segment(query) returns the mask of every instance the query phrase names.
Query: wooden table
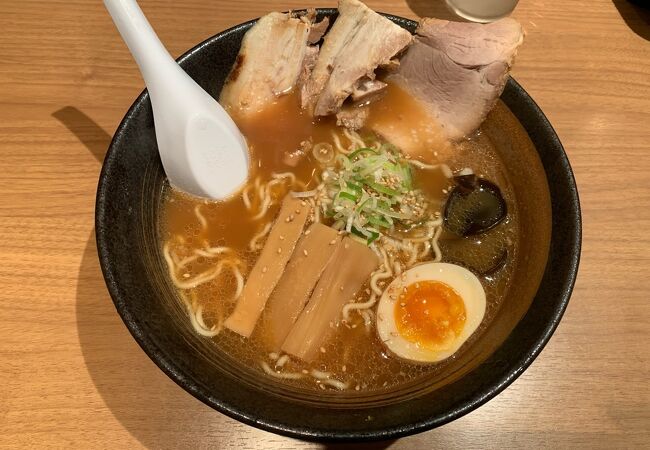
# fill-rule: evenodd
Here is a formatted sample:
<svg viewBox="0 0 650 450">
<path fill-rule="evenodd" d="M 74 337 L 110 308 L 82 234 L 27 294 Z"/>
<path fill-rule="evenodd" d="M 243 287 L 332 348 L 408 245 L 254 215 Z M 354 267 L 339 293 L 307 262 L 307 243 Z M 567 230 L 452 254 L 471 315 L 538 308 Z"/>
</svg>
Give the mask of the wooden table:
<svg viewBox="0 0 650 450">
<path fill-rule="evenodd" d="M 101 164 L 111 136 L 129 105 L 144 87 L 140 75 L 100 1 L 76 0 L 0 0 L 0 359 L 0 447 L 150 448 L 344 448 L 291 440 L 245 426 L 206 407 L 168 379 L 138 347 L 119 318 L 108 295 L 98 264 L 93 226 L 95 191 Z M 569 308 L 557 332 L 536 362 L 506 391 L 476 411 L 440 429 L 377 446 L 395 448 L 624 448 L 650 446 L 650 109 L 650 15 L 622 0 L 581 1 L 523 0 L 514 14 L 528 30 L 513 73 L 546 113 L 565 146 L 577 177 L 584 217 L 584 243 L 579 277 Z M 187 0 L 183 1 L 143 0 L 141 5 L 172 54 L 177 55 L 216 32 L 269 11 L 310 6 L 333 6 L 334 1 Z M 426 15 L 448 16 L 440 0 L 377 0 L 367 2 L 375 9 L 413 18 Z"/>
</svg>

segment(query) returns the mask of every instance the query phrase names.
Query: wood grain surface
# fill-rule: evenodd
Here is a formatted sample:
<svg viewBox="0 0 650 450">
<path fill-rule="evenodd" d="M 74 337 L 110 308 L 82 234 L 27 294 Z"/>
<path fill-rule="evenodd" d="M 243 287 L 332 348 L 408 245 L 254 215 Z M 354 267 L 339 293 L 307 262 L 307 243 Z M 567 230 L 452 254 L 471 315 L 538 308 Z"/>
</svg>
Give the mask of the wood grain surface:
<svg viewBox="0 0 650 450">
<path fill-rule="evenodd" d="M 292 448 L 346 448 L 292 440 L 248 427 L 211 410 L 170 381 L 138 347 L 119 318 L 108 295 L 98 264 L 93 226 L 95 191 L 102 160 L 111 136 L 143 84 L 136 67 L 99 0 L 0 0 L 0 447 L 285 449 Z M 566 315 L 549 344 L 532 366 L 503 393 L 476 411 L 444 427 L 415 436 L 361 448 L 650 448 L 650 37 L 649 13 L 622 0 L 522 0 L 514 13 L 527 29 L 527 39 L 519 54 L 513 74 L 547 114 L 565 146 L 577 177 L 584 217 L 583 253 L 578 281 Z M 334 6 L 334 1 L 188 0 L 141 0 L 142 8 L 174 56 L 221 30 L 269 11 L 310 6 Z M 449 17 L 441 0 L 368 0 L 371 8 L 408 17 L 428 16 Z"/>
</svg>

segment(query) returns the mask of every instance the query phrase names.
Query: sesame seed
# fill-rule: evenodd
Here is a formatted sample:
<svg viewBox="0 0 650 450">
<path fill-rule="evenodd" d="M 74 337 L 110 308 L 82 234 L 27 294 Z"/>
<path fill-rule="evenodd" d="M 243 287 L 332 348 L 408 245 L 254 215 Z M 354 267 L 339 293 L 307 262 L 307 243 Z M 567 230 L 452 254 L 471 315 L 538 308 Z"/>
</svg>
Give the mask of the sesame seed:
<svg viewBox="0 0 650 450">
<path fill-rule="evenodd" d="M 342 372 L 346 372 L 346 365 L 343 365 L 342 368 Z"/>
<path fill-rule="evenodd" d="M 295 214 L 300 214 L 301 210 L 300 209 L 296 209 L 295 212 Z"/>
<path fill-rule="evenodd" d="M 188 273 L 184 273 L 183 276 L 185 278 L 189 278 L 190 276 L 190 274 Z"/>
<path fill-rule="evenodd" d="M 262 273 L 266 273 L 268 270 L 268 269 L 265 265 L 262 269 Z"/>
<path fill-rule="evenodd" d="M 311 232 L 311 230 L 306 230 L 304 233 L 304 235 L 309 235 Z"/>
<path fill-rule="evenodd" d="M 278 254 L 281 254 L 282 252 L 282 248 L 278 248 L 277 251 Z"/>
<path fill-rule="evenodd" d="M 284 240 L 286 238 L 284 236 L 280 235 L 279 238 L 280 240 Z"/>
<path fill-rule="evenodd" d="M 303 252 L 304 256 L 308 256 L 308 251 L 307 250 L 303 250 Z"/>
<path fill-rule="evenodd" d="M 336 239 L 334 239 L 329 242 L 330 245 L 334 245 L 336 243 Z"/>
<path fill-rule="evenodd" d="M 326 353 L 326 351 L 324 347 L 320 347 L 320 352 L 322 353 Z"/>
</svg>

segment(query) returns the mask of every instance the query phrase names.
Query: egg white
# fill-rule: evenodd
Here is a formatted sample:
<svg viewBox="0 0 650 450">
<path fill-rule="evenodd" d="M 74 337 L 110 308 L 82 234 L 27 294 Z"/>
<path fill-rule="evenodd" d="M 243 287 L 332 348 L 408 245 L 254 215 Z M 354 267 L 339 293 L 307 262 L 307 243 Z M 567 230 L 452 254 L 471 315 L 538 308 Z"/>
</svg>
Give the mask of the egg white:
<svg viewBox="0 0 650 450">
<path fill-rule="evenodd" d="M 393 280 L 384 292 L 380 300 L 377 311 L 377 330 L 379 337 L 386 347 L 394 354 L 402 358 L 423 363 L 437 362 L 445 359 L 454 354 L 467 340 L 474 333 L 481 323 L 485 314 L 486 304 L 485 292 L 478 278 L 468 270 L 460 266 L 446 263 L 426 263 L 411 268 Z M 399 300 L 399 293 L 406 287 L 419 281 L 435 281 L 443 283 L 455 290 L 464 302 L 466 313 L 466 320 L 461 333 L 449 342 L 435 348 L 429 347 L 412 342 L 400 335 L 395 320 L 395 305 Z"/>
</svg>

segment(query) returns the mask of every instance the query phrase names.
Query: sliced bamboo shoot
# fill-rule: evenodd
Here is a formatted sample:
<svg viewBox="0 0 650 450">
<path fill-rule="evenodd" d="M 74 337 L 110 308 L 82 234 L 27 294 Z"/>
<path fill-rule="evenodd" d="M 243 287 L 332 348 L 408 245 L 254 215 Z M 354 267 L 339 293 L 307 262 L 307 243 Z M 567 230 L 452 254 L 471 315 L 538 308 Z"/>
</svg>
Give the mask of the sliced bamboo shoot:
<svg viewBox="0 0 650 450">
<path fill-rule="evenodd" d="M 315 223 L 309 227 L 308 232 L 300 239 L 283 275 L 268 301 L 265 310 L 262 327 L 267 339 L 274 351 L 278 351 L 299 315 L 305 306 L 311 293 L 333 255 L 341 239 L 336 230 L 319 223 Z"/>
<path fill-rule="evenodd" d="M 324 345 L 332 326 L 337 325 L 341 318 L 341 311 L 345 303 L 349 302 L 368 280 L 371 274 L 379 266 L 379 260 L 373 251 L 365 245 L 346 237 L 339 244 L 330 262 L 319 280 L 307 305 L 303 310 L 288 335 L 282 346 L 282 350 L 305 361 L 310 362 L 317 356 L 320 347 Z"/>
<path fill-rule="evenodd" d="M 279 281 L 286 266 L 302 233 L 310 208 L 305 202 L 287 195 L 283 201 L 279 214 L 270 232 L 264 247 L 247 280 L 241 295 L 233 312 L 224 323 L 227 328 L 245 337 L 250 336 L 265 305 L 271 293 Z"/>
</svg>

